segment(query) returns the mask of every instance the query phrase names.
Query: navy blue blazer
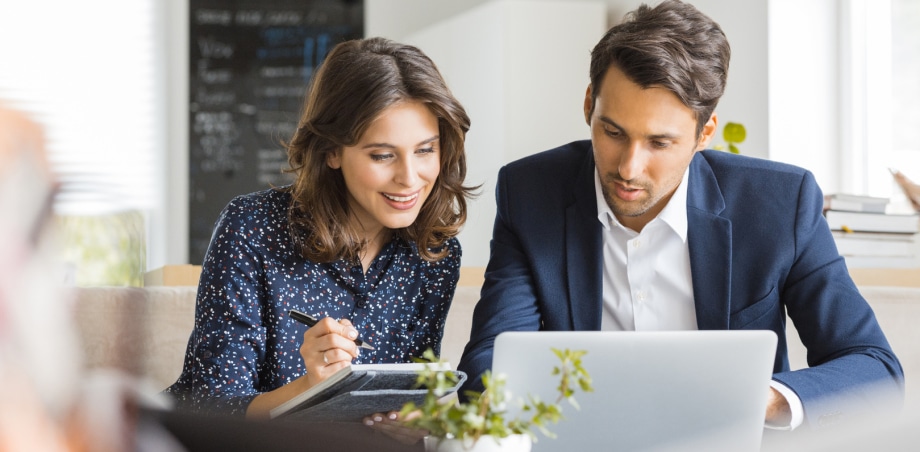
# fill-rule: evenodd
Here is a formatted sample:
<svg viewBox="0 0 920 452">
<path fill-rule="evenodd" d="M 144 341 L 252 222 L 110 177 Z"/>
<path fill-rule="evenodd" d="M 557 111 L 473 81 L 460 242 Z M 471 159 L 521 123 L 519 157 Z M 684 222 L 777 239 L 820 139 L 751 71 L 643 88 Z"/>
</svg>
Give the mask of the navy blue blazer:
<svg viewBox="0 0 920 452">
<path fill-rule="evenodd" d="M 743 329 L 770 329 L 779 336 L 773 378 L 794 390 L 803 402 L 806 423 L 818 426 L 847 415 L 852 406 L 833 396 L 844 395 L 861 407 L 878 402 L 875 389 L 892 390 L 899 401 L 903 396 L 903 372 L 871 310 L 850 277 L 822 214 L 823 196 L 810 171 L 789 165 L 717 151 L 698 151 L 689 168 L 687 205 L 689 254 L 698 327 L 702 330 Z M 575 142 L 513 162 L 500 169 L 496 190 L 497 208 L 490 254 L 480 301 L 475 308 L 471 335 L 458 368 L 470 375 L 465 389 L 482 390 L 479 374 L 491 367 L 493 340 L 502 331 L 565 330 L 600 330 L 602 314 L 602 226 L 598 220 L 594 184 L 595 165 L 590 140 Z M 790 372 L 784 331 L 787 312 L 807 349 L 809 368 Z"/>
</svg>

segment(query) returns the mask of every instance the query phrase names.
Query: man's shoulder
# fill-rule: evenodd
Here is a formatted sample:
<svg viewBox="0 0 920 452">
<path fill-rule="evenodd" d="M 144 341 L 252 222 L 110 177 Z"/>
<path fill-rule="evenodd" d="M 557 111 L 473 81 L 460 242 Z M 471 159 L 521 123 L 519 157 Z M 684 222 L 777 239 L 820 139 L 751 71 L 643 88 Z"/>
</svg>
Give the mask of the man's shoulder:
<svg viewBox="0 0 920 452">
<path fill-rule="evenodd" d="M 558 147 L 520 158 L 509 163 L 503 168 L 503 172 L 517 173 L 521 172 L 531 174 L 535 173 L 548 172 L 562 176 L 566 171 L 577 172 L 585 163 L 586 158 L 593 158 L 591 140 L 578 140 Z"/>
<path fill-rule="evenodd" d="M 724 200 L 729 211 L 743 214 L 751 209 L 762 211 L 788 208 L 787 202 L 795 203 L 804 192 L 813 193 L 819 189 L 813 175 L 806 169 L 790 164 L 747 156 L 736 155 L 721 151 L 706 150 L 698 153 L 691 165 L 691 181 L 688 195 L 690 204 L 698 206 L 709 206 L 715 208 Z"/>
<path fill-rule="evenodd" d="M 787 174 L 791 176 L 800 177 L 806 173 L 805 169 L 794 165 L 755 157 L 734 154 L 722 151 L 710 150 L 700 151 L 698 157 L 704 160 L 717 175 L 733 175 L 741 177 L 748 177 L 753 173 L 761 173 L 765 175 L 776 175 Z"/>
</svg>

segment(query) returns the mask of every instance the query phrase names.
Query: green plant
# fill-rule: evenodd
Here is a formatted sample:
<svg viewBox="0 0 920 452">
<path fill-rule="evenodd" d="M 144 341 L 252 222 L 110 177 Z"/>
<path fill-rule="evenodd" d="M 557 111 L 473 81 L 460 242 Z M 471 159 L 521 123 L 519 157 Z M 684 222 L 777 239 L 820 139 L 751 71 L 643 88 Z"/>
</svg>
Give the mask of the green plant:
<svg viewBox="0 0 920 452">
<path fill-rule="evenodd" d="M 552 369 L 552 375 L 559 375 L 558 397 L 551 403 L 543 402 L 538 396 L 530 395 L 522 407 L 522 413 L 526 418 L 507 419 L 510 394 L 504 389 L 505 380 L 503 375 L 493 375 L 487 370 L 482 377 L 484 391 L 480 393 L 469 391 L 465 393 L 469 401 L 462 403 L 453 400 L 446 402 L 441 400 L 449 388 L 457 385 L 458 377 L 453 371 L 439 371 L 429 366 L 418 373 L 417 387 L 427 387 L 427 394 L 421 406 L 410 402 L 402 408 L 400 417 L 409 419 L 407 425 L 427 430 L 431 436 L 476 441 L 484 435 L 502 438 L 515 434 L 528 434 L 536 442 L 532 427 L 536 427 L 548 437 L 555 437 L 547 427 L 550 423 L 556 423 L 563 418 L 561 403 L 564 399 L 578 410 L 578 406 L 573 396 L 577 388 L 584 392 L 593 392 L 590 376 L 582 364 L 582 357 L 588 352 L 584 351 L 559 350 L 553 347 L 552 351 L 562 363 Z M 423 356 L 425 361 L 441 362 L 429 349 Z"/>
<path fill-rule="evenodd" d="M 733 122 L 727 122 L 723 128 L 723 139 L 727 145 L 729 153 L 740 154 L 737 144 L 739 144 L 746 139 L 746 129 L 742 124 Z M 723 150 L 724 146 L 718 145 L 713 148 L 719 150 Z"/>
<path fill-rule="evenodd" d="M 74 267 L 74 283 L 78 286 L 143 286 L 146 263 L 146 254 L 143 213 L 136 211 L 127 211 L 101 215 L 71 216 L 59 216 L 55 217 L 60 245 L 60 258 Z"/>
</svg>

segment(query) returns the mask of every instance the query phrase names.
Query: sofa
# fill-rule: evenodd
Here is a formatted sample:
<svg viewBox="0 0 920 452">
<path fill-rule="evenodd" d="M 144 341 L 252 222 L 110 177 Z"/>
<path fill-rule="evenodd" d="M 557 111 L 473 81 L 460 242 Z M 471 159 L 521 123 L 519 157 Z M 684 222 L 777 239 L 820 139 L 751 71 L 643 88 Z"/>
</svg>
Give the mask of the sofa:
<svg viewBox="0 0 920 452">
<path fill-rule="evenodd" d="M 74 312 L 78 334 L 83 346 L 85 366 L 88 370 L 115 368 L 145 381 L 151 390 L 160 391 L 174 382 L 180 373 L 186 346 L 193 324 L 196 289 L 194 285 L 151 285 L 143 288 L 115 287 L 91 287 L 75 289 Z M 894 350 L 901 360 L 907 380 L 906 390 L 909 404 L 920 407 L 920 326 L 920 288 L 877 284 L 892 281 L 867 278 L 854 278 L 873 309 Z M 469 335 L 473 308 L 478 300 L 482 274 L 462 275 L 447 321 L 441 355 L 454 366 L 458 363 Z M 790 358 L 793 368 L 805 367 L 805 352 L 790 321 L 787 333 L 790 346 Z M 894 282 L 920 283 L 920 272 L 906 274 L 906 279 Z"/>
</svg>

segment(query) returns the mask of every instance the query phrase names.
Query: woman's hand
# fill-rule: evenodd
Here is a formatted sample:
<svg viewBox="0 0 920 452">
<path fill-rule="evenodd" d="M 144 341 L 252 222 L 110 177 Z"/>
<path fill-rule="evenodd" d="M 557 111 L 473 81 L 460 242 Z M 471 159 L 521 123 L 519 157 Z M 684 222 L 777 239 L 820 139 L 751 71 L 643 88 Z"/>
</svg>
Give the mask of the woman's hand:
<svg viewBox="0 0 920 452">
<path fill-rule="evenodd" d="M 299 350 L 304 362 L 307 373 L 291 382 L 274 390 L 263 393 L 254 398 L 247 408 L 247 416 L 253 418 L 265 418 L 269 416 L 270 410 L 289 400 L 293 397 L 311 388 L 337 371 L 349 365 L 352 359 L 358 357 L 358 347 L 354 341 L 358 334 L 350 321 L 344 319 L 339 322 L 327 316 L 305 331 L 303 342 Z"/>
<path fill-rule="evenodd" d="M 344 319 L 337 321 L 329 317 L 320 320 L 313 326 L 306 330 L 300 350 L 307 372 L 306 377 L 312 386 L 324 380 L 337 371 L 349 365 L 353 359 L 358 356 L 359 349 L 354 341 L 359 334 L 348 319 Z"/>
<path fill-rule="evenodd" d="M 425 430 L 407 426 L 403 422 L 419 417 L 421 412 L 416 411 L 411 413 L 401 420 L 398 412 L 394 411 L 386 414 L 378 413 L 365 417 L 363 421 L 366 425 L 377 431 L 381 432 L 391 437 L 404 444 L 415 444 L 422 440 L 429 432 Z"/>
</svg>

